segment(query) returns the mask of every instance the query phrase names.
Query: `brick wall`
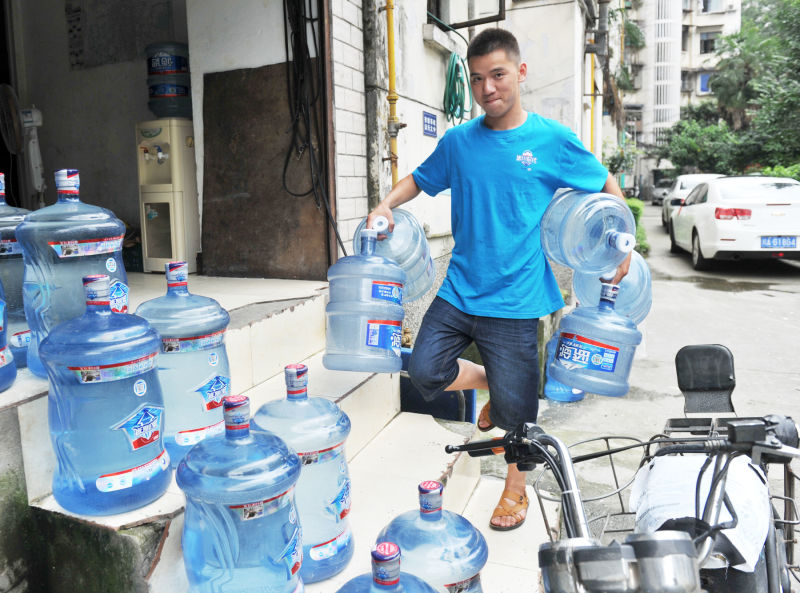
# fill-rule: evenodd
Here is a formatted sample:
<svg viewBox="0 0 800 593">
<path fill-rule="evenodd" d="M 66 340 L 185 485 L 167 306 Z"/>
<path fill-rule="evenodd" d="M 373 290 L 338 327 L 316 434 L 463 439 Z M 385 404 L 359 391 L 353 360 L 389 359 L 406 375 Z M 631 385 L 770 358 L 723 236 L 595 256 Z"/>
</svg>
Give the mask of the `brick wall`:
<svg viewBox="0 0 800 593">
<path fill-rule="evenodd" d="M 333 82 L 334 86 L 333 111 L 336 163 L 336 217 L 340 234 L 349 253 L 355 228 L 368 212 L 367 189 L 367 166 L 366 129 L 362 0 L 331 0 L 332 23 Z"/>
</svg>

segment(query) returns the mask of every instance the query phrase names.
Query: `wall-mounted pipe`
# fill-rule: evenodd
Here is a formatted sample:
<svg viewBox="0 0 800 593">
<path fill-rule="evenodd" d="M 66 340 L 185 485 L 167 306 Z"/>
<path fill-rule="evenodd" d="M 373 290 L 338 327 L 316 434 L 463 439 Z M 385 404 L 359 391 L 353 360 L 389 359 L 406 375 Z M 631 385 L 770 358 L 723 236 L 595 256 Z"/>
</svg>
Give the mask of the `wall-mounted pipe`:
<svg viewBox="0 0 800 593">
<path fill-rule="evenodd" d="M 396 90 L 395 48 L 394 25 L 394 0 L 388 0 L 385 7 L 387 18 L 387 41 L 388 63 L 388 93 L 387 98 L 389 105 L 388 131 L 390 142 L 390 154 L 388 158 L 391 162 L 392 186 L 396 185 L 398 181 L 398 156 L 397 139 L 398 131 L 407 125 L 402 123 L 397 118 L 396 104 L 399 97 Z"/>
</svg>

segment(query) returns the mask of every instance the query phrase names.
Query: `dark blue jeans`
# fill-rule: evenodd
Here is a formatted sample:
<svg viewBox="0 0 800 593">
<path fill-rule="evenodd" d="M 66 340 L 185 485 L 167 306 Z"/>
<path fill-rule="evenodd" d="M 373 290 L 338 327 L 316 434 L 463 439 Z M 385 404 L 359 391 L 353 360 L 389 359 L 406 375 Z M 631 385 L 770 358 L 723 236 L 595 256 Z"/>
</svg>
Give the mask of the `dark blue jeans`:
<svg viewBox="0 0 800 593">
<path fill-rule="evenodd" d="M 476 316 L 464 313 L 443 299 L 436 297 L 424 317 L 412 351 L 408 372 L 412 382 L 427 400 L 431 400 L 455 380 L 459 370 L 457 359 L 473 340 L 476 344 L 486 370 L 490 394 L 490 419 L 496 426 L 508 430 L 523 422 L 535 422 L 537 417 L 539 368 L 537 348 L 538 334 L 538 319 L 512 319 Z"/>
</svg>

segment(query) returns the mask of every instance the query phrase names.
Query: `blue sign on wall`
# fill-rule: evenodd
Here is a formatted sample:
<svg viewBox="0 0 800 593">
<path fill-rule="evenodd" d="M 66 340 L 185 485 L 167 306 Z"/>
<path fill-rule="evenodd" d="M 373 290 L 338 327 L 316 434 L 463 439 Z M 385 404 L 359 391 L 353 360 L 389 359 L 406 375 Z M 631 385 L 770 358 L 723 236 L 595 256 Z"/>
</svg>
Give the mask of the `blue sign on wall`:
<svg viewBox="0 0 800 593">
<path fill-rule="evenodd" d="M 423 118 L 423 134 L 427 136 L 437 137 L 437 118 L 436 114 L 429 113 L 425 111 L 422 112 Z"/>
</svg>

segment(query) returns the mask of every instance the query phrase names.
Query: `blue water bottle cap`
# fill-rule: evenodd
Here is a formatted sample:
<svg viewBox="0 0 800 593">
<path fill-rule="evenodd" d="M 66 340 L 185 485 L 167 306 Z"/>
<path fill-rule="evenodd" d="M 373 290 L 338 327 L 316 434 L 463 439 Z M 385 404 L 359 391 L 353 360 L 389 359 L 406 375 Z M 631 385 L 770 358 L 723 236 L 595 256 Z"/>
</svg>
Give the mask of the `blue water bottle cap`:
<svg viewBox="0 0 800 593">
<path fill-rule="evenodd" d="M 83 283 L 86 300 L 86 305 L 98 306 L 110 304 L 109 275 L 88 275 L 83 277 Z"/>
<path fill-rule="evenodd" d="M 418 485 L 420 508 L 421 513 L 433 513 L 442 510 L 443 488 L 443 483 L 436 481 L 423 481 Z"/>
<path fill-rule="evenodd" d="M 372 557 L 372 562 L 373 580 L 376 584 L 386 586 L 398 584 L 400 575 L 400 560 L 401 554 L 399 546 L 392 542 L 382 542 L 375 545 L 371 553 Z"/>
<path fill-rule="evenodd" d="M 290 364 L 285 367 L 285 380 L 287 388 L 287 397 L 290 399 L 305 399 L 307 396 L 308 372 L 308 367 L 303 364 Z"/>
<path fill-rule="evenodd" d="M 174 262 L 165 263 L 166 280 L 169 287 L 187 286 L 188 268 L 187 263 L 183 261 L 176 261 Z"/>
<path fill-rule="evenodd" d="M 249 397 L 241 395 L 231 395 L 223 398 L 223 410 L 226 432 L 239 431 L 245 434 L 249 431 L 250 417 L 250 412 Z"/>
<path fill-rule="evenodd" d="M 62 169 L 55 172 L 55 181 L 58 192 L 63 193 L 72 193 L 77 194 L 80 188 L 79 171 L 76 169 Z"/>
</svg>

